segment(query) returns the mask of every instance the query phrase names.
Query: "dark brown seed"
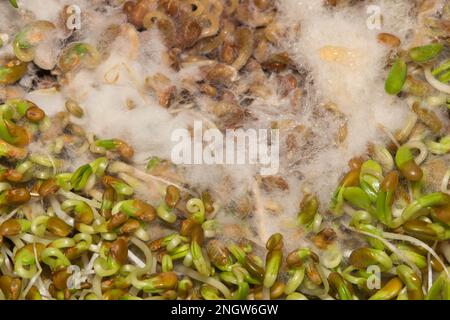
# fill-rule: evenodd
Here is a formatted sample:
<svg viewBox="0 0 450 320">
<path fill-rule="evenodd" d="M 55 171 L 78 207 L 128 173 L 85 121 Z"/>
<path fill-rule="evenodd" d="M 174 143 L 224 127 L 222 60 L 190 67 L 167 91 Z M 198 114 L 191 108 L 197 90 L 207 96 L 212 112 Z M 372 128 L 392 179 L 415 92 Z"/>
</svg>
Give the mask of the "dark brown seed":
<svg viewBox="0 0 450 320">
<path fill-rule="evenodd" d="M 66 249 L 65 254 L 65 255 L 69 260 L 73 260 L 76 259 L 80 257 L 82 253 L 79 249 L 75 247 L 73 247 Z"/>
<path fill-rule="evenodd" d="M 421 168 L 416 164 L 414 160 L 410 160 L 412 161 L 407 161 L 400 169 L 401 172 L 406 179 L 410 181 L 419 181 L 421 180 L 423 176 L 423 172 Z"/>
<path fill-rule="evenodd" d="M 180 199 L 180 194 L 179 190 L 176 186 L 170 185 L 166 188 L 165 202 L 170 208 L 174 208 L 176 206 Z"/>
<path fill-rule="evenodd" d="M 61 237 L 65 237 L 69 235 L 72 231 L 72 227 L 66 223 L 61 219 L 57 217 L 51 217 L 48 219 L 47 226 L 47 230 L 51 233 L 57 236 Z"/>
<path fill-rule="evenodd" d="M 193 219 L 186 219 L 181 222 L 181 226 L 180 233 L 182 236 L 190 236 L 190 235 L 197 224 Z"/>
<path fill-rule="evenodd" d="M 112 256 L 118 263 L 122 265 L 126 263 L 128 259 L 128 245 L 127 241 L 123 238 L 118 238 L 118 239 L 114 241 L 111 245 L 110 250 Z"/>
<path fill-rule="evenodd" d="M 177 31 L 177 42 L 179 47 L 184 49 L 192 46 L 196 43 L 200 36 L 202 31 L 202 28 L 197 21 L 191 19 L 186 21 L 182 23 L 180 27 Z"/>
<path fill-rule="evenodd" d="M 321 249 L 324 250 L 332 243 L 333 243 L 337 236 L 336 235 L 335 231 L 331 228 L 325 228 L 318 233 L 318 234 L 313 237 L 313 241 L 316 246 Z"/>
<path fill-rule="evenodd" d="M 136 199 L 135 201 L 134 199 L 134 207 L 138 209 L 134 214 L 136 218 L 146 222 L 150 222 L 154 220 L 156 218 L 157 214 L 155 208 L 151 205 L 141 200 Z"/>
<path fill-rule="evenodd" d="M 52 178 L 52 179 L 45 180 L 40 186 L 38 191 L 40 196 L 42 197 L 46 197 L 54 194 L 58 191 L 60 187 L 58 185 L 55 179 Z"/>
<path fill-rule="evenodd" d="M 12 300 L 16 300 L 19 298 L 21 290 L 22 284 L 22 282 L 20 278 L 14 278 L 10 276 L 6 275 L 2 275 L 1 277 L 0 275 L 0 288 L 4 294 L 7 299 Z"/>
<path fill-rule="evenodd" d="M 18 205 L 23 204 L 29 201 L 31 197 L 29 191 L 25 188 L 15 188 L 17 189 L 12 189 L 7 192 L 6 196 L 6 200 L 8 204 L 14 205 Z"/>
<path fill-rule="evenodd" d="M 322 280 L 318 271 L 315 265 L 313 264 L 308 264 L 306 267 L 305 272 L 308 277 L 311 281 L 317 285 L 320 285 L 322 282 Z"/>
<path fill-rule="evenodd" d="M 194 242 L 198 243 L 201 246 L 203 244 L 204 236 L 204 232 L 202 226 L 198 224 L 196 224 L 192 230 L 191 235 L 191 241 Z"/>
<path fill-rule="evenodd" d="M 128 216 L 127 214 L 120 212 L 116 214 L 112 216 L 112 217 L 108 223 L 108 230 L 112 231 L 114 229 L 118 227 L 127 221 L 129 217 Z"/>
<path fill-rule="evenodd" d="M 20 223 L 15 219 L 11 219 L 4 221 L 0 226 L 0 235 L 7 237 L 11 236 L 15 236 L 21 233 L 22 228 L 21 227 Z"/>
<path fill-rule="evenodd" d="M 140 226 L 140 225 L 139 221 L 132 219 L 130 219 L 124 223 L 120 228 L 120 232 L 126 234 L 130 234 L 137 230 Z"/>
</svg>

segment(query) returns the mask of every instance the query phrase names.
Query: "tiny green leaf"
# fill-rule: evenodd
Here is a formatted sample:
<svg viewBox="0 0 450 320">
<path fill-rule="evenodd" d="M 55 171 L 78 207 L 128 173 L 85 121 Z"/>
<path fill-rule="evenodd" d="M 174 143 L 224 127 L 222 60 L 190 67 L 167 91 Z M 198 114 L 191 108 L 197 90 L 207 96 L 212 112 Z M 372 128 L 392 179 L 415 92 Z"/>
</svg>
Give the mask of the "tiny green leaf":
<svg viewBox="0 0 450 320">
<path fill-rule="evenodd" d="M 14 8 L 18 8 L 17 0 L 9 0 L 9 2 Z"/>
<path fill-rule="evenodd" d="M 407 72 L 407 66 L 405 62 L 401 59 L 397 59 L 393 65 L 388 75 L 385 85 L 385 90 L 388 94 L 395 95 L 399 93 L 402 89 L 406 80 Z"/>
<path fill-rule="evenodd" d="M 443 45 L 438 43 L 434 43 L 428 45 L 416 47 L 411 49 L 409 53 L 410 56 L 413 61 L 420 63 L 422 63 L 430 61 L 437 57 L 442 51 L 443 49 Z"/>
</svg>

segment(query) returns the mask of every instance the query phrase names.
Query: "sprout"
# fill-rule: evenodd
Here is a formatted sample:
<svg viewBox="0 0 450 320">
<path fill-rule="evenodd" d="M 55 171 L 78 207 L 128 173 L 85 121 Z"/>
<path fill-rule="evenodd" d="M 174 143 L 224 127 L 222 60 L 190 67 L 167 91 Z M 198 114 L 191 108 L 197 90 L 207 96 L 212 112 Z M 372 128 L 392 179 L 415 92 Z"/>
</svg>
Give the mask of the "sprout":
<svg viewBox="0 0 450 320">
<path fill-rule="evenodd" d="M 177 219 L 177 216 L 173 213 L 171 208 L 169 207 L 164 203 L 160 203 L 160 204 L 157 209 L 157 211 L 158 217 L 159 217 L 163 220 L 169 223 L 175 223 Z"/>
<path fill-rule="evenodd" d="M 283 239 L 282 234 L 276 233 L 267 240 L 266 247 L 268 251 L 266 258 L 265 270 L 263 283 L 265 288 L 269 288 L 273 286 L 278 276 L 279 268 L 280 270 L 282 259 L 282 255 Z"/>
<path fill-rule="evenodd" d="M 419 181 L 422 179 L 423 175 L 422 169 L 417 165 L 411 151 L 407 146 L 403 146 L 398 149 L 395 157 L 395 161 L 396 165 L 399 169 L 405 178 L 406 178 L 410 181 Z"/>
<path fill-rule="evenodd" d="M 369 197 L 372 202 L 375 202 L 377 198 L 377 194 L 379 190 L 382 177 L 382 169 L 380 164 L 372 160 L 368 160 L 362 164 L 360 171 L 360 183 L 361 189 L 363 189 Z"/>
<path fill-rule="evenodd" d="M 410 300 L 423 300 L 424 296 L 422 289 L 422 282 L 420 276 L 414 272 L 411 268 L 405 265 L 401 265 L 396 268 L 397 273 L 399 277 L 406 286 L 407 290 L 408 298 Z"/>
<path fill-rule="evenodd" d="M 201 224 L 204 222 L 205 218 L 205 208 L 202 200 L 197 198 L 191 198 L 186 204 L 186 210 L 192 214 L 191 218 L 197 222 L 197 223 Z"/>
<path fill-rule="evenodd" d="M 339 273 L 335 272 L 331 272 L 328 277 L 328 279 L 330 286 L 333 290 L 337 292 L 337 295 L 340 300 L 353 300 L 353 291 L 351 285 L 352 284 L 347 283 L 345 279 L 343 279 L 341 275 Z"/>
</svg>

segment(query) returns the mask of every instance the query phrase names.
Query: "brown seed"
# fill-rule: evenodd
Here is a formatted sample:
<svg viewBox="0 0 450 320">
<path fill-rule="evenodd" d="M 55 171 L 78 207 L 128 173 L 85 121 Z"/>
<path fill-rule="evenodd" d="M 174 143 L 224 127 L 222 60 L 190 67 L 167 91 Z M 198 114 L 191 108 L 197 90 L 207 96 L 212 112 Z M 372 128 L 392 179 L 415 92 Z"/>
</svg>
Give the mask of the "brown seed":
<svg viewBox="0 0 450 320">
<path fill-rule="evenodd" d="M 264 269 L 259 265 L 257 261 L 253 255 L 247 254 L 245 257 L 243 265 L 248 272 L 257 279 L 262 280 L 264 276 Z"/>
<path fill-rule="evenodd" d="M 272 72 L 278 73 L 284 70 L 290 65 L 292 64 L 292 60 L 291 60 L 286 52 L 282 52 L 282 53 L 275 54 L 269 57 L 268 60 L 264 61 L 261 65 L 261 67 L 265 70 Z"/>
<path fill-rule="evenodd" d="M 114 288 L 115 288 L 115 279 L 108 279 L 101 282 L 101 288 L 102 292 L 110 290 Z"/>
<path fill-rule="evenodd" d="M 297 80 L 294 75 L 290 74 L 286 75 L 284 75 L 279 77 L 280 84 L 281 90 L 281 95 L 282 97 L 286 97 L 288 95 L 296 88 L 298 84 Z"/>
<path fill-rule="evenodd" d="M 177 276 L 175 272 L 162 272 L 153 278 L 154 286 L 156 288 L 168 290 L 169 289 L 174 289 L 176 286 L 178 282 Z"/>
<path fill-rule="evenodd" d="M 116 214 L 112 216 L 112 217 L 108 223 L 108 230 L 112 231 L 114 229 L 118 227 L 127 221 L 129 217 L 128 216 L 127 214 L 120 212 Z"/>
<path fill-rule="evenodd" d="M 54 272 L 52 276 L 52 281 L 55 288 L 59 290 L 63 290 L 67 288 L 67 281 L 71 274 L 67 272 L 67 271 L 64 267 L 64 269 Z"/>
<path fill-rule="evenodd" d="M 15 188 L 17 189 L 12 189 L 7 191 L 6 198 L 7 203 L 11 205 L 18 205 L 23 204 L 29 201 L 31 197 L 29 191 L 25 188 Z"/>
<path fill-rule="evenodd" d="M 157 214 L 155 208 L 151 205 L 141 200 L 137 199 L 135 200 L 134 201 L 134 207 L 138 210 L 134 213 L 135 217 L 136 217 L 142 221 L 149 222 L 153 221 L 156 218 Z"/>
<path fill-rule="evenodd" d="M 20 234 L 22 230 L 20 223 L 15 219 L 11 219 L 4 221 L 0 226 L 0 235 L 8 237 L 10 236 L 14 236 Z"/>
<path fill-rule="evenodd" d="M 201 93 L 203 93 L 211 97 L 215 97 L 217 94 L 217 89 L 213 86 L 208 84 L 202 83 L 204 84 L 200 84 L 199 88 Z"/>
<path fill-rule="evenodd" d="M 59 189 L 60 188 L 57 183 L 55 179 L 51 178 L 51 179 L 46 180 L 40 185 L 39 190 L 39 195 L 42 197 L 46 197 L 55 194 Z"/>
<path fill-rule="evenodd" d="M 14 145 L 18 147 L 23 147 L 29 144 L 31 140 L 31 138 L 30 134 L 26 128 L 17 125 L 11 121 L 9 120 L 5 120 L 4 118 L 4 122 L 10 134 L 10 135 L 14 137 L 14 143 L 11 143 Z"/>
<path fill-rule="evenodd" d="M 14 169 L 7 169 L 5 173 L 3 174 L 5 179 L 8 181 L 13 182 L 19 182 L 22 180 L 23 176 L 23 174 Z"/>
<path fill-rule="evenodd" d="M 403 164 L 400 170 L 403 175 L 407 180 L 412 181 L 419 181 L 421 180 L 423 176 L 423 172 L 421 168 L 416 164 L 414 160 L 410 160 Z"/>
<path fill-rule="evenodd" d="M 442 122 L 436 114 L 435 112 L 421 107 L 419 102 L 415 102 L 412 107 L 412 109 L 417 115 L 420 121 L 421 121 L 428 127 L 436 134 L 439 134 L 442 129 L 443 125 Z"/>
<path fill-rule="evenodd" d="M 65 237 L 69 235 L 72 231 L 72 227 L 65 222 L 61 219 L 57 217 L 51 217 L 48 219 L 47 226 L 47 230 L 51 233 L 57 236 L 61 237 Z"/>
<path fill-rule="evenodd" d="M 191 241 L 194 242 L 198 243 L 201 246 L 203 242 L 204 238 L 204 232 L 202 226 L 198 224 L 196 224 L 193 228 L 191 232 Z"/>
<path fill-rule="evenodd" d="M 184 21 L 180 26 L 177 31 L 177 42 L 179 47 L 183 49 L 189 48 L 195 44 L 199 38 L 202 32 L 202 28 L 198 22 L 192 19 Z"/>
<path fill-rule="evenodd" d="M 318 234 L 313 237 L 313 241 L 316 246 L 321 249 L 324 250 L 332 243 L 333 243 L 337 236 L 336 235 L 335 231 L 331 228 L 325 228 L 318 233 Z"/>
<path fill-rule="evenodd" d="M 266 191 L 270 191 L 276 189 L 278 189 L 284 191 L 289 189 L 289 186 L 287 182 L 280 176 L 266 176 L 268 177 L 263 177 L 262 180 L 263 187 Z"/>
<path fill-rule="evenodd" d="M 221 55 L 220 55 L 222 63 L 223 62 L 229 65 L 235 60 L 236 54 L 236 49 L 233 45 L 233 44 L 227 41 L 225 41 L 222 46 Z"/>
<path fill-rule="evenodd" d="M 135 3 L 131 1 L 127 1 L 124 5 L 123 7 L 123 11 L 127 14 L 128 20 L 131 23 L 137 28 L 139 29 L 143 27 L 143 20 L 145 16 L 151 9 L 152 3 L 154 1 L 146 0 L 140 0 Z"/>
<path fill-rule="evenodd" d="M 56 299 L 57 297 L 58 292 L 54 285 L 52 284 L 50 284 L 48 289 L 51 296 L 52 297 Z"/>
<path fill-rule="evenodd" d="M 16 300 L 19 298 L 22 286 L 22 282 L 20 278 L 14 278 L 10 276 L 6 275 L 2 275 L 1 277 L 0 275 L 0 288 L 8 300 Z"/>
<path fill-rule="evenodd" d="M 399 38 L 391 34 L 387 33 L 379 33 L 377 36 L 377 38 L 379 42 L 387 45 L 392 47 L 396 47 L 400 46 L 401 42 Z"/>
<path fill-rule="evenodd" d="M 364 159 L 361 157 L 353 157 L 348 163 L 348 165 L 351 170 L 360 170 L 361 167 L 364 162 Z"/>
<path fill-rule="evenodd" d="M 230 254 L 226 247 L 218 240 L 210 240 L 207 244 L 206 248 L 208 256 L 213 264 L 217 266 L 226 266 L 228 263 Z"/>
<path fill-rule="evenodd" d="M 197 224 L 197 222 L 192 219 L 186 219 L 181 222 L 181 226 L 180 233 L 182 236 L 188 236 L 190 235 Z"/>
<path fill-rule="evenodd" d="M 267 240 L 266 245 L 267 250 L 271 251 L 276 250 L 282 250 L 283 246 L 283 236 L 279 233 L 275 233 Z"/>
<path fill-rule="evenodd" d="M 237 74 L 235 69 L 225 64 L 217 64 L 211 67 L 206 68 L 206 73 L 205 77 L 211 84 L 215 85 L 219 85 L 230 86 L 237 78 Z"/>
<path fill-rule="evenodd" d="M 433 208 L 434 213 L 434 217 L 440 221 L 450 226 L 450 204 L 447 205 Z"/>
<path fill-rule="evenodd" d="M 267 10 L 269 7 L 273 6 L 274 2 L 273 0 L 253 0 L 254 5 L 259 9 L 263 11 L 263 10 Z"/>
<path fill-rule="evenodd" d="M 72 115 L 78 118 L 79 118 L 83 117 L 84 113 L 83 109 L 81 108 L 77 102 L 71 99 L 70 99 L 66 101 L 65 106 L 67 111 Z"/>
<path fill-rule="evenodd" d="M 82 252 L 76 247 L 70 247 L 72 248 L 67 248 L 65 251 L 65 255 L 69 260 L 73 260 L 79 258 L 81 256 Z"/>
<path fill-rule="evenodd" d="M 167 205 L 171 208 L 173 208 L 176 206 L 180 199 L 180 194 L 179 190 L 176 186 L 172 185 L 168 185 L 166 189 L 165 201 Z"/>
<path fill-rule="evenodd" d="M 33 106 L 29 108 L 28 108 L 25 115 L 27 119 L 33 122 L 38 122 L 44 119 L 45 115 L 44 111 L 38 107 L 37 106 Z"/>
<path fill-rule="evenodd" d="M 112 256 L 118 263 L 122 265 L 126 263 L 128 259 L 128 245 L 127 241 L 123 238 L 118 238 L 118 239 L 114 241 L 111 245 L 110 250 Z"/>
<path fill-rule="evenodd" d="M 270 289 L 270 298 L 273 299 L 279 299 L 284 293 L 285 285 L 284 283 L 280 281 L 276 281 L 272 287 Z"/>
<path fill-rule="evenodd" d="M 311 281 L 317 285 L 320 285 L 322 282 L 322 280 L 318 271 L 315 265 L 311 263 L 306 266 L 305 272 L 308 277 Z"/>
<path fill-rule="evenodd" d="M 122 142 L 118 145 L 117 150 L 118 152 L 121 157 L 126 160 L 130 160 L 133 157 L 134 153 L 134 149 L 126 143 L 124 142 Z"/>
<path fill-rule="evenodd" d="M 130 219 L 124 223 L 120 228 L 120 232 L 126 234 L 130 234 L 136 231 L 140 226 L 140 222 L 134 219 Z"/>
<path fill-rule="evenodd" d="M 36 286 L 32 286 L 26 295 L 25 299 L 28 300 L 39 300 L 41 299 L 41 295 L 39 291 Z"/>
<path fill-rule="evenodd" d="M 388 173 L 383 180 L 381 186 L 381 190 L 387 191 L 391 191 L 391 192 L 395 191 L 398 185 L 398 183 L 399 175 L 397 171 L 392 171 Z"/>
<path fill-rule="evenodd" d="M 148 248 L 149 247 L 151 251 L 156 251 L 160 249 L 161 249 L 162 245 L 162 238 L 149 242 L 151 243 L 148 244 Z"/>
</svg>

